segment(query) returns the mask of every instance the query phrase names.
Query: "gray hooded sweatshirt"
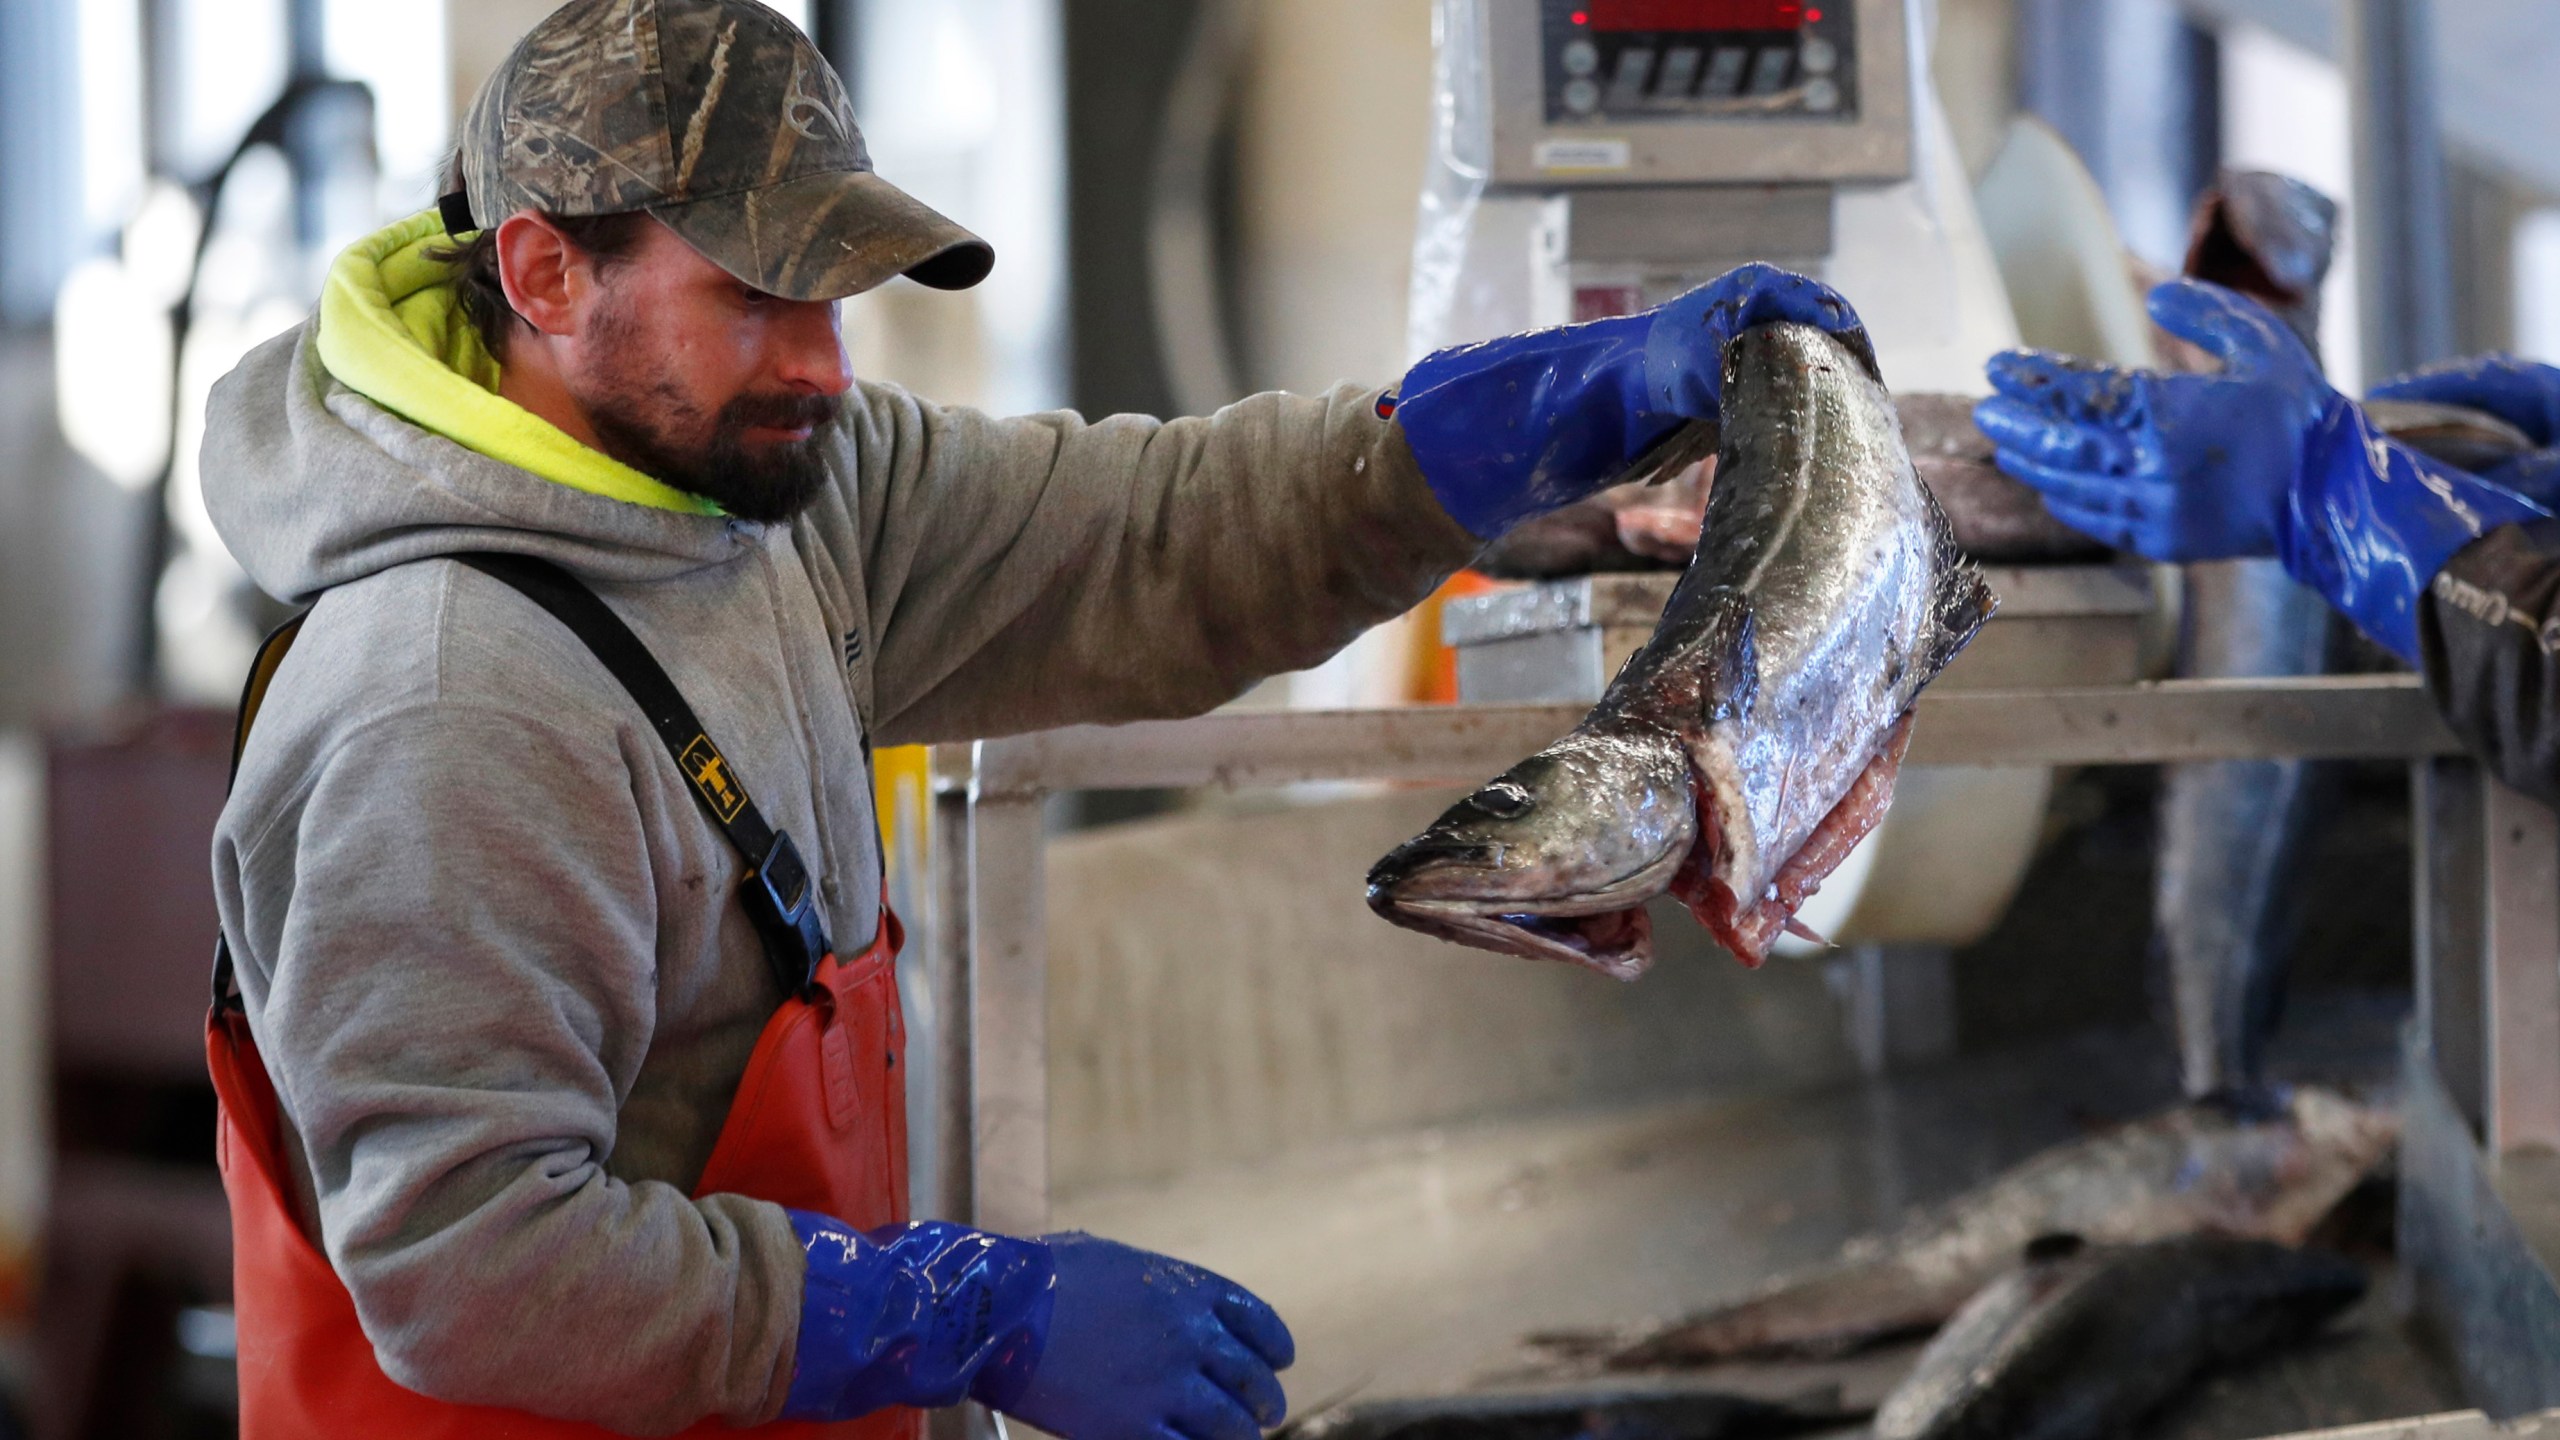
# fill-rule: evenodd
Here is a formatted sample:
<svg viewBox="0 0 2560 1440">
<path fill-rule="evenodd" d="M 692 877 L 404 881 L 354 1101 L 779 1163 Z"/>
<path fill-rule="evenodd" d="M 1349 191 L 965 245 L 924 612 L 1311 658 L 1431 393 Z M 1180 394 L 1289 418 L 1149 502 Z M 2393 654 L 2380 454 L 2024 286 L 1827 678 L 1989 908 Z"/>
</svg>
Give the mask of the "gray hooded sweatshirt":
<svg viewBox="0 0 2560 1440">
<path fill-rule="evenodd" d="M 1200 712 L 1267 675 L 1309 665 L 1419 600 L 1476 545 L 1436 504 L 1371 391 L 1256 396 L 1202 420 L 995 418 L 860 384 L 825 442 L 835 485 L 798 521 L 770 527 L 607 499 L 502 463 L 406 420 L 333 378 L 308 327 L 263 345 L 214 390 L 203 456 L 204 494 L 222 537 L 263 590 L 314 606 L 260 716 L 214 842 L 214 880 L 251 1027 L 279 1094 L 303 1210 L 391 1378 L 425 1394 L 652 1433 L 773 1418 L 793 1376 L 804 1258 L 779 1206 L 734 1195 L 690 1196 L 778 990 L 736 892 L 742 867 L 623 688 L 560 623 L 496 581 L 440 556 L 471 550 L 525 551 L 560 563 L 598 591 L 663 663 L 767 814 L 822 871 L 825 912 L 843 954 L 870 940 L 881 900 L 866 747 Z"/>
</svg>

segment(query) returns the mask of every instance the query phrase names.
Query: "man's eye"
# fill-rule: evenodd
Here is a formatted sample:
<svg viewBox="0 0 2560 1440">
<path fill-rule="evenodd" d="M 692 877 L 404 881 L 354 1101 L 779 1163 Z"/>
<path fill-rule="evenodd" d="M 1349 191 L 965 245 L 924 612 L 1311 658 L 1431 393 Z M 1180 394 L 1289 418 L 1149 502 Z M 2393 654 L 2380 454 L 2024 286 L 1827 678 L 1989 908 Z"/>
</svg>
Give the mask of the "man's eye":
<svg viewBox="0 0 2560 1440">
<path fill-rule="evenodd" d="M 774 298 L 767 293 L 752 287 L 741 286 L 739 290 L 741 303 L 749 308 L 760 308 Z"/>
</svg>

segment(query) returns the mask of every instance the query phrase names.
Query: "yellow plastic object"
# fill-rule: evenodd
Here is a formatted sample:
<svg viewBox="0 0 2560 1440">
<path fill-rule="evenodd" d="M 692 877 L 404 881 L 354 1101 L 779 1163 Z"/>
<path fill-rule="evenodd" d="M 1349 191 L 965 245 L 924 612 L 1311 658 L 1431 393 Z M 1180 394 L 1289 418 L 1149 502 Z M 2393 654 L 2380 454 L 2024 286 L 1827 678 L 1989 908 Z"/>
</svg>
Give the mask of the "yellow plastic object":
<svg viewBox="0 0 2560 1440">
<path fill-rule="evenodd" d="M 929 746 L 903 746 L 876 750 L 872 761 L 876 813 L 887 870 L 885 894 L 893 897 L 921 895 L 929 853 L 929 817 L 930 813 Z"/>
</svg>

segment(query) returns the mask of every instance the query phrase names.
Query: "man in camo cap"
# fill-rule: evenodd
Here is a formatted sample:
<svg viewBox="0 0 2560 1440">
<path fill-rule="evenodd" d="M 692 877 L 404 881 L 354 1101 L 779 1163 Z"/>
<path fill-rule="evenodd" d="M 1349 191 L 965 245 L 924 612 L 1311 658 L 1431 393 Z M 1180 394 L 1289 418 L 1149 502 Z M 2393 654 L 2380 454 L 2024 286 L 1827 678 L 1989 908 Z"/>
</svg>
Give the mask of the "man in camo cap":
<svg viewBox="0 0 2560 1440">
<path fill-rule="evenodd" d="M 258 585 L 312 606 L 288 652 L 270 650 L 213 860 L 228 961 L 210 1035 L 232 1200 L 245 1435 L 663 1434 L 700 1423 L 872 1437 L 913 1436 L 917 1408 L 976 1400 L 1072 1440 L 1252 1440 L 1281 1418 L 1290 1333 L 1260 1299 L 1206 1270 L 1081 1234 L 1023 1238 L 906 1216 L 902 1034 L 868 765 L 870 747 L 1201 712 L 1271 674 L 1307 667 L 1415 603 L 1508 523 L 1589 493 L 1690 415 L 1712 414 L 1723 337 L 1757 318 L 1856 323 L 1828 291 L 1758 268 L 1654 313 L 1447 352 L 1408 376 L 1401 401 L 1349 383 L 1317 396 L 1257 395 L 1206 418 L 987 417 L 849 375 L 833 301 L 897 277 L 960 289 L 988 273 L 988 246 L 875 175 L 836 77 L 799 31 L 751 0 L 575 0 L 528 34 L 474 102 L 441 205 L 357 243 L 333 266 L 315 319 L 253 352 L 213 395 L 201 471 L 214 523 Z"/>
</svg>

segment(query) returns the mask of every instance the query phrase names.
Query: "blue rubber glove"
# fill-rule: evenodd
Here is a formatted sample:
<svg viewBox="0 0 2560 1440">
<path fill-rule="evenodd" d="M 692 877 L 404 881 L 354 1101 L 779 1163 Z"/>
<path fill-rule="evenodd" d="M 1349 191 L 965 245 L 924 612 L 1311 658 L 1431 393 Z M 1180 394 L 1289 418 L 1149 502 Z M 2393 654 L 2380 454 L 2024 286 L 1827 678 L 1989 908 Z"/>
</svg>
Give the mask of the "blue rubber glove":
<svg viewBox="0 0 2560 1440">
<path fill-rule="evenodd" d="M 2390 442 L 2328 384 L 2300 340 L 2265 308 L 2217 286 L 2179 280 L 2153 291 L 2149 308 L 2157 323 L 2222 360 L 2221 375 L 2169 375 L 2129 371 L 2033 352 L 2004 352 L 1988 368 L 1996 395 L 1976 408 L 1976 424 L 1994 443 L 2000 468 L 2040 491 L 2055 516 L 2105 543 L 2173 562 L 2271 555 L 2379 642 L 2415 664 L 2417 598 L 2450 556 L 2488 530 L 2549 513 L 2523 497 Z"/>
<path fill-rule="evenodd" d="M 2536 447 L 2483 472 L 2481 477 L 2548 507 L 2560 504 L 2560 369 L 2506 355 L 2488 355 L 2434 366 L 2380 383 L 2371 389 L 2371 398 L 2419 401 L 2460 405 L 2487 412 L 2519 428 Z"/>
<path fill-rule="evenodd" d="M 2454 404 L 2487 412 L 2519 428 L 2537 446 L 2548 447 L 2560 442 L 2560 369 L 2498 353 L 2435 365 L 2372 386 L 2371 398 Z"/>
<path fill-rule="evenodd" d="M 1834 331 L 1857 331 L 1861 323 L 1846 301 L 1820 282 L 1763 264 L 1751 263 L 1652 310 L 1439 351 L 1416 364 L 1381 411 L 1397 418 L 1424 477 L 1447 512 L 1476 536 L 1490 540 L 1521 520 L 1568 505 L 1602 488 L 1687 419 L 1719 420 L 1723 350 L 1730 338 L 1756 325 L 1788 320 Z"/>
<path fill-rule="evenodd" d="M 1046 1246 L 942 1221 L 860 1232 L 824 1215 L 788 1210 L 808 1261 L 794 1375 L 782 1413 L 784 1419 L 827 1422 L 848 1419 L 894 1405 L 937 1407 L 1019 1385 L 1036 1361 L 1054 1305 L 1055 1262 Z"/>
<path fill-rule="evenodd" d="M 1044 1238 L 1056 1266 L 1056 1306 L 1044 1349 L 1017 1392 L 988 1394 L 987 1404 L 1068 1440 L 1255 1440 L 1286 1416 L 1286 1400 L 1276 1374 L 1294 1361 L 1294 1339 L 1274 1311 L 1245 1288 L 1196 1266 L 1078 1232 Z"/>
<path fill-rule="evenodd" d="M 788 1211 L 809 1260 L 794 1374 L 781 1417 L 830 1423 L 895 1405 L 934 1407 L 972 1398 L 1071 1440 L 1254 1440 L 1285 1416 L 1285 1400 L 1274 1372 L 1294 1358 L 1289 1333 L 1267 1306 L 1237 1285 L 1182 1262 L 1080 1234 L 1021 1240 L 936 1221 L 860 1233 L 824 1215 Z"/>
</svg>

